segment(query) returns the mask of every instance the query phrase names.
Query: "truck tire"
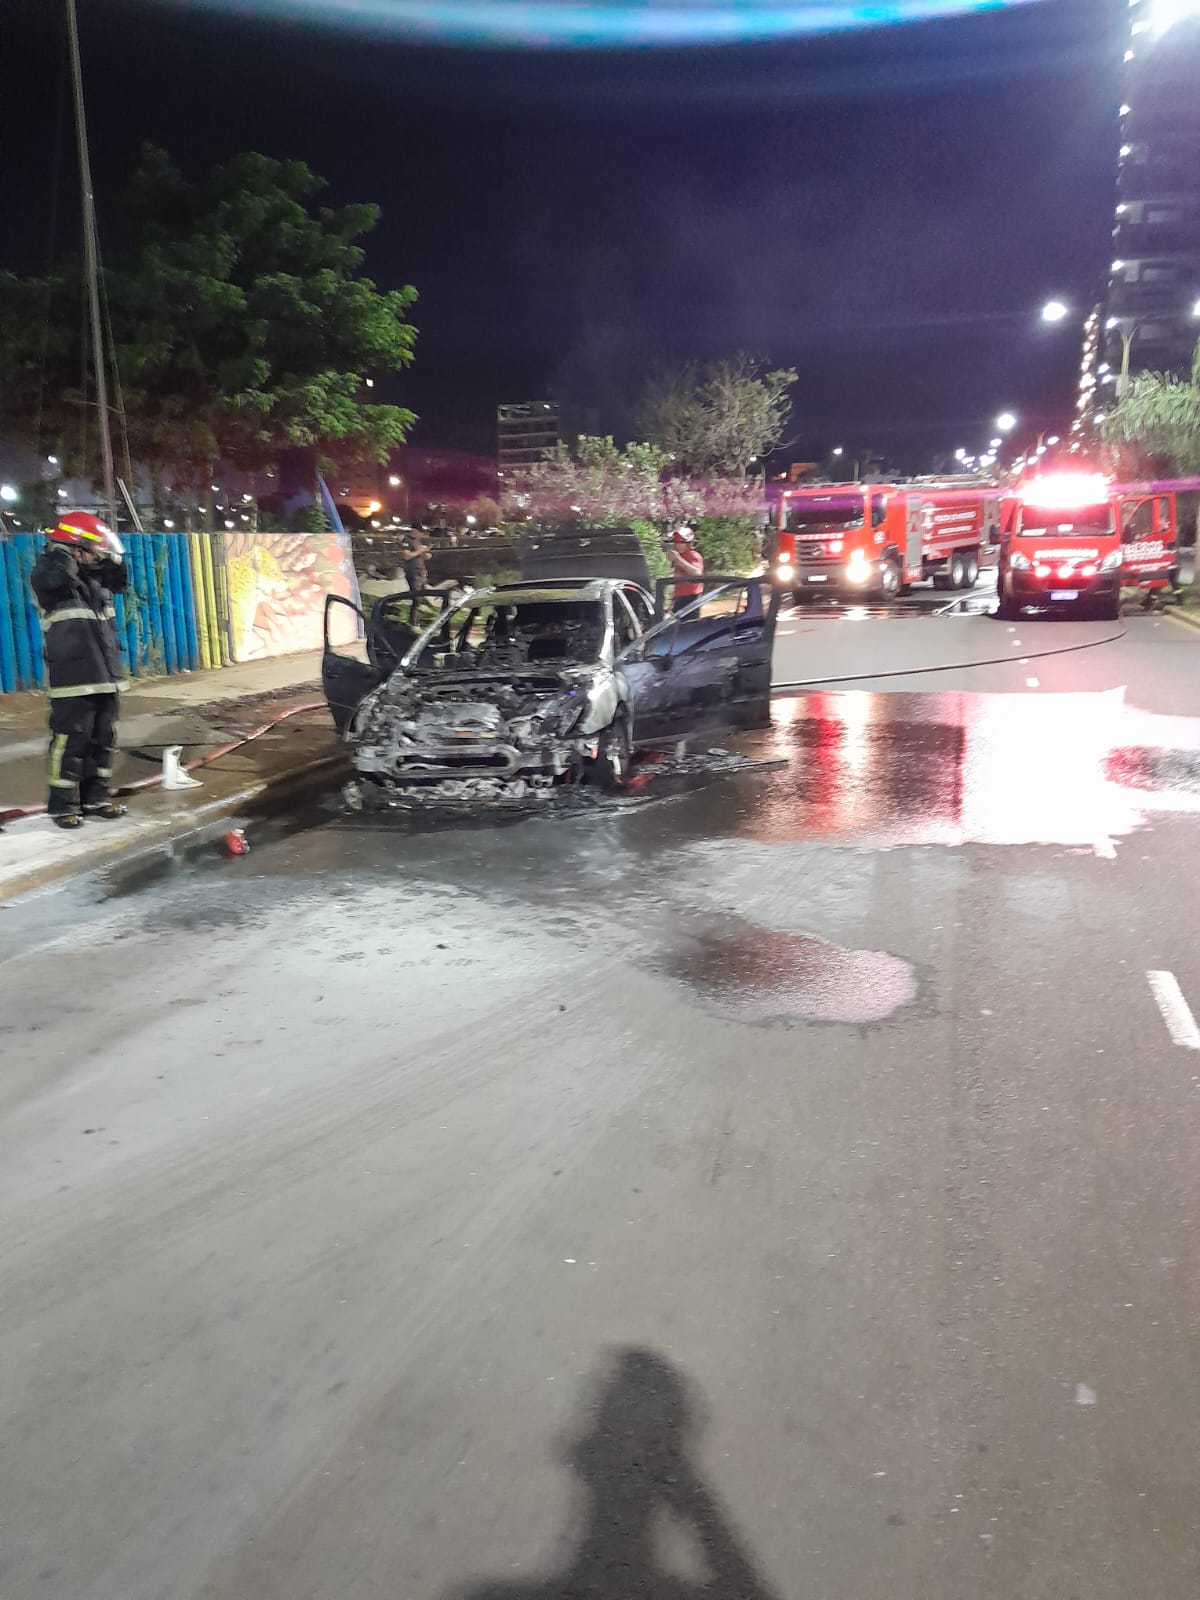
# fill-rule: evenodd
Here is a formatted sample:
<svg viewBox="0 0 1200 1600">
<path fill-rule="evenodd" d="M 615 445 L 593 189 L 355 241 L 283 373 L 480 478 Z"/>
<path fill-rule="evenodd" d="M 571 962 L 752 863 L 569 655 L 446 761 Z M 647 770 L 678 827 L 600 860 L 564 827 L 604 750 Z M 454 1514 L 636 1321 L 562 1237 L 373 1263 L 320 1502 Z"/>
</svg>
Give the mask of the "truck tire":
<svg viewBox="0 0 1200 1600">
<path fill-rule="evenodd" d="M 966 572 L 963 585 L 964 589 L 973 589 L 978 582 L 980 567 L 978 556 L 972 553 L 965 557 Z"/>
<path fill-rule="evenodd" d="M 949 582 L 948 587 L 953 590 L 961 590 L 967 587 L 966 580 L 966 561 L 961 552 L 955 552 L 950 556 L 949 567 Z"/>
<path fill-rule="evenodd" d="M 892 558 L 884 558 L 880 567 L 880 575 L 877 593 L 883 601 L 893 601 L 899 596 L 902 586 L 902 574 L 899 566 Z"/>
<path fill-rule="evenodd" d="M 1121 618 L 1122 610 L 1122 598 L 1119 590 L 1115 595 L 1100 601 L 1095 610 L 1095 615 L 1099 620 L 1116 621 Z"/>
<path fill-rule="evenodd" d="M 948 591 L 955 587 L 950 572 L 938 573 L 933 576 L 932 582 L 934 589 L 941 591 Z"/>
</svg>

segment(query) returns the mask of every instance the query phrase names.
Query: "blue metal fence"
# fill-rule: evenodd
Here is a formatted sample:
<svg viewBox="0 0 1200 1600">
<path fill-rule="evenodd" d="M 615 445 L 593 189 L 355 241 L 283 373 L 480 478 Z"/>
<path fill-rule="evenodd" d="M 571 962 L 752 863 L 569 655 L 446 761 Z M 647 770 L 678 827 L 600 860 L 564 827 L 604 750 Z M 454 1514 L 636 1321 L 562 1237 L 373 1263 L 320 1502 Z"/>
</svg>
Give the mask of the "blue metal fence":
<svg viewBox="0 0 1200 1600">
<path fill-rule="evenodd" d="M 192 573 L 186 534 L 149 533 L 126 535 L 129 588 L 116 601 L 118 634 L 129 673 L 136 677 L 196 669 L 200 664 Z M 0 692 L 36 687 L 44 681 L 40 622 L 29 586 L 29 574 L 43 543 L 41 534 L 11 534 L 0 538 Z"/>
</svg>

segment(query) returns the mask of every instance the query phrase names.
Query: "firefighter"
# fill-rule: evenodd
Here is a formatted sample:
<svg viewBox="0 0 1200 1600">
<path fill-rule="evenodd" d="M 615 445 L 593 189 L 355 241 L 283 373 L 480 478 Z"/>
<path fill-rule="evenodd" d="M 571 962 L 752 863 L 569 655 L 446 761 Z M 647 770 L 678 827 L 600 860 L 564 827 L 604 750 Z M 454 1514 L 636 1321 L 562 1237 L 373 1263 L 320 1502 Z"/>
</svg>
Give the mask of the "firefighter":
<svg viewBox="0 0 1200 1600">
<path fill-rule="evenodd" d="M 31 574 L 31 586 L 43 618 L 44 653 L 49 684 L 49 726 L 48 813 L 59 828 L 75 829 L 88 817 L 116 819 L 128 809 L 109 797 L 122 666 L 115 625 L 114 594 L 126 590 L 127 578 L 122 542 L 97 516 L 85 511 L 70 511 L 53 528 Z"/>
<path fill-rule="evenodd" d="M 676 578 L 674 608 L 679 611 L 703 593 L 703 584 L 697 580 L 702 579 L 704 574 L 704 559 L 702 554 L 695 546 L 695 535 L 688 526 L 680 526 L 675 529 L 666 553 Z"/>
</svg>

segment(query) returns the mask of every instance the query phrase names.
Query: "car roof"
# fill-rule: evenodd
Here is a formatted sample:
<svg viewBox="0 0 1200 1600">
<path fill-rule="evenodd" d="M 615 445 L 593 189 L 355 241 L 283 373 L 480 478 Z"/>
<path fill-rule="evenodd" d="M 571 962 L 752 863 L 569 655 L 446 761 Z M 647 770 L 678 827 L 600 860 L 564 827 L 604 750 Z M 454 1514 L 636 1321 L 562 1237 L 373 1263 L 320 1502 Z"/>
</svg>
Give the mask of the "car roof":
<svg viewBox="0 0 1200 1600">
<path fill-rule="evenodd" d="M 483 588 L 473 591 L 463 603 L 469 604 L 476 600 L 493 599 L 500 596 L 508 603 L 572 603 L 580 600 L 599 601 L 611 592 L 627 589 L 637 589 L 637 585 L 626 580 L 583 578 L 540 583 L 515 583 Z"/>
</svg>

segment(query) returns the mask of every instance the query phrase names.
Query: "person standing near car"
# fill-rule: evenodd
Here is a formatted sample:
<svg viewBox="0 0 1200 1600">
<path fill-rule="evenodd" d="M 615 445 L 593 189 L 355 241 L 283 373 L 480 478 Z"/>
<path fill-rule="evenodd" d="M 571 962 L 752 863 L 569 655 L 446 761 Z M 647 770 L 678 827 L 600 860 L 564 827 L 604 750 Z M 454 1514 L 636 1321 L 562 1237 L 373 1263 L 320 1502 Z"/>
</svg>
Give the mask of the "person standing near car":
<svg viewBox="0 0 1200 1600">
<path fill-rule="evenodd" d="M 674 609 L 678 610 L 689 604 L 703 593 L 702 581 L 704 573 L 704 557 L 695 545 L 695 536 L 691 528 L 681 525 L 675 529 L 666 553 L 676 579 Z"/>
<path fill-rule="evenodd" d="M 48 682 L 49 716 L 48 813 L 58 827 L 70 830 L 81 826 L 85 817 L 116 819 L 128 809 L 109 798 L 119 694 L 124 682 L 115 622 L 114 595 L 127 589 L 127 573 L 121 541 L 98 516 L 84 511 L 66 512 L 52 531 L 31 573 L 30 584 L 43 618 L 43 647 Z"/>
<path fill-rule="evenodd" d="M 432 551 L 421 532 L 414 530 L 403 537 L 401 547 L 405 577 L 409 590 L 413 594 L 422 594 L 428 585 L 428 572 L 427 563 Z"/>
</svg>

